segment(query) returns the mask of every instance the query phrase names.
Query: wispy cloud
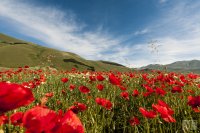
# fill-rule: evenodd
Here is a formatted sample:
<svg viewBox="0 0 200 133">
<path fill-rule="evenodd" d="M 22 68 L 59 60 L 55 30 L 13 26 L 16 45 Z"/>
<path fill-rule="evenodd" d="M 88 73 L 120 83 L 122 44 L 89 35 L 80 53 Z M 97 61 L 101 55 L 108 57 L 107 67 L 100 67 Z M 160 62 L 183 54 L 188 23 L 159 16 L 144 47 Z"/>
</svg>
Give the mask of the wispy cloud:
<svg viewBox="0 0 200 133">
<path fill-rule="evenodd" d="M 148 25 L 148 29 L 152 31 L 149 35 L 147 32 L 149 39 L 158 41 L 154 43 L 155 45 L 154 49 L 148 46 L 151 45 L 147 42 L 140 44 L 133 44 L 126 47 L 121 47 L 117 53 L 123 57 L 127 58 L 129 62 L 125 64 L 135 67 L 139 67 L 144 66 L 148 64 L 168 64 L 176 61 L 185 60 L 200 59 L 200 37 L 199 39 L 200 33 L 200 18 L 198 17 L 200 14 L 199 7 L 200 9 L 200 2 L 192 3 L 183 2 L 179 3 L 174 3 L 175 5 L 169 10 L 163 13 L 161 17 L 152 22 Z M 118 58 L 122 62 L 124 62 L 122 58 Z M 155 51 L 155 47 L 157 47 L 156 49 Z M 115 60 L 114 58 L 113 56 L 113 60 Z"/>
<path fill-rule="evenodd" d="M 0 7 L 0 16 L 5 18 L 10 23 L 12 23 L 12 26 L 18 29 L 18 32 L 37 39 L 45 43 L 50 46 L 61 50 L 73 52 L 78 54 L 86 58 L 91 59 L 97 59 L 96 55 L 101 55 L 101 53 L 106 51 L 110 49 L 114 45 L 119 45 L 120 40 L 115 39 L 110 35 L 98 29 L 92 32 L 83 32 L 83 26 L 86 24 L 77 23 L 75 16 L 72 12 L 67 13 L 66 11 L 65 13 L 53 7 L 43 7 L 35 6 L 29 3 L 23 3 L 26 1 L 20 0 L 1 0 Z"/>
<path fill-rule="evenodd" d="M 145 29 L 138 31 L 137 31 L 133 34 L 137 36 L 138 35 L 142 35 L 150 32 L 150 30 L 146 28 Z"/>
<path fill-rule="evenodd" d="M 141 44 L 141 46 L 142 46 L 138 55 L 142 55 L 140 60 L 139 60 L 135 57 L 132 56 L 128 59 L 137 60 L 134 62 L 133 60 L 133 66 L 139 66 L 148 64 L 153 63 L 157 63 L 166 64 L 171 63 L 175 61 L 182 60 L 186 60 L 199 59 L 200 61 L 200 37 L 199 39 L 200 33 L 200 17 L 199 19 L 200 12 L 199 7 L 200 9 L 200 1 L 191 2 L 184 0 L 180 2 L 174 2 L 172 7 L 168 8 L 161 16 L 154 21 L 149 24 L 147 28 L 151 30 L 151 32 L 152 33 L 148 34 L 150 39 L 154 40 L 158 40 L 158 42 L 154 44 L 156 45 L 160 45 L 161 46 L 157 48 L 158 52 L 151 53 L 151 49 L 148 47 L 149 43 Z"/>
</svg>

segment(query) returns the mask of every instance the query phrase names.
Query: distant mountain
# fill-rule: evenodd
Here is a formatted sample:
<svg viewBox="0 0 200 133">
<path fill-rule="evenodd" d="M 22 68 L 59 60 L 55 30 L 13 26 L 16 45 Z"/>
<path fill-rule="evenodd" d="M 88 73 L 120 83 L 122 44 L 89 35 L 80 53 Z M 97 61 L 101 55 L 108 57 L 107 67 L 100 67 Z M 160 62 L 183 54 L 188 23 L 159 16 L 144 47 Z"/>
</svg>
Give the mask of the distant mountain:
<svg viewBox="0 0 200 133">
<path fill-rule="evenodd" d="M 73 68 L 77 68 L 79 70 L 90 70 L 105 71 L 116 70 L 121 71 L 125 71 L 130 70 L 130 69 L 120 64 L 114 63 L 115 62 L 101 61 L 95 61 L 87 60 L 83 58 L 76 54 L 68 52 L 61 51 L 45 47 L 40 46 L 35 44 L 11 37 L 7 35 L 3 34 L 0 33 L 0 67 L 3 67 L 14 68 L 27 65 L 31 67 L 35 67 L 37 66 L 42 67 L 49 66 L 54 68 L 59 69 L 69 70 Z"/>
<path fill-rule="evenodd" d="M 166 64 L 167 68 L 172 69 L 200 69 L 200 60 L 193 60 L 189 61 L 178 61 L 167 65 Z"/>
<path fill-rule="evenodd" d="M 139 68 L 142 69 L 159 69 L 159 70 L 164 68 L 164 66 L 159 64 L 149 64 L 149 65 Z"/>
<path fill-rule="evenodd" d="M 196 72 L 200 73 L 200 60 L 193 60 L 189 61 L 179 61 L 169 64 L 165 65 L 155 64 L 148 65 L 140 68 L 140 70 L 150 69 L 151 70 L 164 70 L 173 71 L 188 72 Z"/>
</svg>

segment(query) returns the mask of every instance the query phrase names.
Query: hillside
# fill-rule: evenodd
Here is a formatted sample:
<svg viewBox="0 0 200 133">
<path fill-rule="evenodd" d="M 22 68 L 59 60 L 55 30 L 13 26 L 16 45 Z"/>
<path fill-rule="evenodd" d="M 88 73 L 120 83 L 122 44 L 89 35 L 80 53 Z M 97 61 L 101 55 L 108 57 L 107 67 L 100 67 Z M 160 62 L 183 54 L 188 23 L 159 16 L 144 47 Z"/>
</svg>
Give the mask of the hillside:
<svg viewBox="0 0 200 133">
<path fill-rule="evenodd" d="M 27 65 L 31 67 L 40 66 L 38 67 L 42 67 L 49 66 L 58 69 L 69 70 L 73 68 L 77 68 L 79 70 L 90 70 L 105 71 L 116 70 L 121 71 L 125 71 L 129 70 L 128 68 L 122 65 L 113 62 L 103 61 L 95 61 L 87 60 L 73 53 L 61 51 L 45 47 L 40 46 L 32 43 L 17 39 L 4 34 L 0 34 L 0 67 L 3 67 L 14 68 Z"/>
<path fill-rule="evenodd" d="M 179 61 L 169 64 L 165 65 L 153 64 L 142 67 L 139 69 L 149 69 L 153 70 L 151 69 L 160 70 L 165 70 L 163 69 L 170 71 L 188 72 L 191 72 L 200 73 L 200 60 L 192 60 L 188 61 Z"/>
</svg>

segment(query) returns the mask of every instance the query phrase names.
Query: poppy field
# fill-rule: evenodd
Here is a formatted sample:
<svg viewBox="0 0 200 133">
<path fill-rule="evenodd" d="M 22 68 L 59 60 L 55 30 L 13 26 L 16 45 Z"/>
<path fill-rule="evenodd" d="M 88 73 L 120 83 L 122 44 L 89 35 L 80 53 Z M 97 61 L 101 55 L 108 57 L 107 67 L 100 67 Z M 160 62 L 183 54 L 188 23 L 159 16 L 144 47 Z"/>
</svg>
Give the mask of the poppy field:
<svg viewBox="0 0 200 133">
<path fill-rule="evenodd" d="M 144 72 L 140 71 L 120 72 L 114 71 L 106 72 L 84 71 L 79 71 L 74 68 L 70 71 L 58 71 L 47 67 L 46 69 L 33 69 L 27 66 L 16 69 L 0 69 L 0 132 L 7 133 L 94 133 L 149 133 L 153 132 L 158 133 L 164 133 L 200 132 L 200 75 L 192 73 L 185 74 L 173 72 L 158 71 Z M 195 128 L 191 128 L 183 125 L 183 120 L 193 120 L 195 123 Z"/>
</svg>

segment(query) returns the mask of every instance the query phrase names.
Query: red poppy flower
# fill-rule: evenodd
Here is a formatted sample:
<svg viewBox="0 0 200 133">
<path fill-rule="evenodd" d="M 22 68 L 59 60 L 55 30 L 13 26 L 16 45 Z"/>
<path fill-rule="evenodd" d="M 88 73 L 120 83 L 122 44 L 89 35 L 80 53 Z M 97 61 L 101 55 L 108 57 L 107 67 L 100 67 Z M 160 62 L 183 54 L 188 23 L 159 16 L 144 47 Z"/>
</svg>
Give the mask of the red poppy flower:
<svg viewBox="0 0 200 133">
<path fill-rule="evenodd" d="M 66 92 L 63 88 L 61 92 L 63 93 L 61 94 L 66 94 Z"/>
<path fill-rule="evenodd" d="M 37 106 L 25 112 L 23 119 L 23 124 L 26 129 L 26 132 L 34 133 L 51 132 L 55 126 L 56 125 L 57 117 L 56 113 L 52 110 L 49 109 L 45 107 L 39 106 Z"/>
<path fill-rule="evenodd" d="M 179 77 L 182 82 L 187 83 L 189 81 L 186 80 L 184 75 L 180 75 L 180 77 Z"/>
<path fill-rule="evenodd" d="M 26 88 L 31 88 L 32 89 L 28 82 L 22 82 L 24 83 L 20 84 Z"/>
<path fill-rule="evenodd" d="M 160 95 L 163 96 L 166 94 L 166 91 L 160 88 L 156 88 L 155 92 Z"/>
<path fill-rule="evenodd" d="M 8 117 L 6 115 L 2 114 L 1 116 L 0 114 L 0 126 L 4 124 L 8 123 Z"/>
<path fill-rule="evenodd" d="M 96 81 L 96 77 L 95 76 L 91 76 L 91 74 L 89 77 L 90 81 Z"/>
<path fill-rule="evenodd" d="M 155 118 L 157 114 L 155 113 L 157 112 L 152 111 L 148 111 L 142 107 L 140 107 L 139 110 L 142 114 L 144 117 L 151 118 Z"/>
<path fill-rule="evenodd" d="M 87 107 L 84 103 L 81 103 L 75 102 L 73 106 L 72 106 L 67 110 L 71 110 L 76 114 L 78 114 L 79 111 L 83 112 L 84 111 L 88 108 Z"/>
<path fill-rule="evenodd" d="M 200 88 L 200 84 L 198 84 L 198 88 Z"/>
<path fill-rule="evenodd" d="M 161 114 L 162 119 L 167 122 L 169 123 L 176 122 L 176 120 L 170 115 L 169 115 L 166 117 L 162 117 L 162 116 Z"/>
<path fill-rule="evenodd" d="M 46 81 L 46 77 L 44 75 L 40 75 L 40 82 L 44 82 L 43 83 Z"/>
<path fill-rule="evenodd" d="M 95 101 L 97 104 L 102 105 L 102 98 L 96 98 Z"/>
<path fill-rule="evenodd" d="M 30 67 L 26 65 L 25 67 L 24 65 L 24 68 L 28 68 Z"/>
<path fill-rule="evenodd" d="M 199 106 L 200 106 L 200 96 L 196 96 L 192 97 L 193 96 L 188 96 L 188 105 L 189 105 L 193 108 L 195 108 Z"/>
<path fill-rule="evenodd" d="M 177 93 L 175 92 L 181 93 L 183 91 L 181 87 L 179 86 L 173 86 L 171 92 L 173 93 Z"/>
<path fill-rule="evenodd" d="M 163 101 L 162 100 L 158 100 L 158 105 L 169 108 L 169 105 Z"/>
<path fill-rule="evenodd" d="M 130 73 L 129 76 L 130 78 L 134 78 L 136 76 L 132 73 Z"/>
<path fill-rule="evenodd" d="M 130 125 L 133 126 L 141 124 L 140 123 L 139 119 L 136 117 L 132 117 L 129 121 Z"/>
<path fill-rule="evenodd" d="M 144 92 L 142 93 L 144 97 L 147 97 L 151 95 L 153 93 L 151 92 Z"/>
<path fill-rule="evenodd" d="M 111 110 L 112 108 L 112 104 L 108 99 L 107 101 L 106 99 L 102 101 L 102 106 L 108 110 Z"/>
<path fill-rule="evenodd" d="M 133 90 L 132 96 L 137 97 L 139 95 L 139 91 L 136 89 L 137 90 Z"/>
<path fill-rule="evenodd" d="M 80 111 L 85 111 L 87 108 L 87 106 L 83 103 L 77 103 L 77 105 Z"/>
<path fill-rule="evenodd" d="M 90 89 L 89 89 L 85 86 L 80 86 L 79 88 L 80 92 L 81 92 L 85 94 L 90 93 Z"/>
<path fill-rule="evenodd" d="M 70 69 L 72 70 L 72 72 L 76 71 L 78 69 L 75 68 Z"/>
<path fill-rule="evenodd" d="M 127 100 L 129 100 L 129 93 L 127 92 L 122 92 L 121 91 L 120 96 Z"/>
<path fill-rule="evenodd" d="M 164 121 L 169 122 L 176 122 L 176 120 L 171 116 L 174 112 L 173 113 L 172 109 L 166 108 L 168 107 L 161 106 L 157 104 L 155 105 L 156 104 L 152 104 L 152 106 L 154 109 L 155 110 L 160 113 L 161 116 Z"/>
<path fill-rule="evenodd" d="M 32 82 L 34 81 L 29 81 L 28 86 L 31 90 L 32 89 L 36 88 L 36 83 Z"/>
<path fill-rule="evenodd" d="M 192 94 L 196 93 L 194 91 L 189 89 L 189 90 L 186 91 L 191 94 Z"/>
<path fill-rule="evenodd" d="M 114 74 L 110 74 L 109 76 L 109 80 L 111 84 L 116 85 L 120 85 L 121 83 L 121 79 L 120 78 L 115 76 Z"/>
<path fill-rule="evenodd" d="M 176 121 L 171 115 L 175 114 L 174 113 L 174 111 L 170 108 L 168 104 L 161 100 L 158 100 L 158 104 L 152 104 L 153 109 L 159 113 L 160 113 L 161 116 L 164 121 L 169 122 L 176 122 Z"/>
<path fill-rule="evenodd" d="M 13 114 L 10 116 L 11 123 L 16 126 L 17 125 L 21 125 L 22 124 L 22 120 L 24 113 L 22 112 L 18 112 Z"/>
<path fill-rule="evenodd" d="M 68 82 L 68 78 L 61 78 L 61 81 L 64 83 Z"/>
<path fill-rule="evenodd" d="M 71 92 L 72 91 L 76 88 L 76 86 L 72 84 L 71 83 L 69 87 Z"/>
<path fill-rule="evenodd" d="M 122 86 L 123 85 L 118 85 L 121 90 L 123 91 L 127 90 L 126 87 Z"/>
<path fill-rule="evenodd" d="M 154 91 L 151 87 L 147 85 L 143 85 L 144 87 L 147 91 L 147 92 L 151 93 L 155 92 Z"/>
<path fill-rule="evenodd" d="M 164 79 L 164 75 L 162 73 L 160 74 L 156 77 L 157 80 L 162 81 Z"/>
<path fill-rule="evenodd" d="M 101 91 L 105 88 L 104 87 L 102 84 L 98 84 L 97 87 L 98 90 Z"/>
<path fill-rule="evenodd" d="M 143 75 L 142 73 L 142 78 L 147 81 L 148 79 L 148 73 L 144 73 Z"/>
<path fill-rule="evenodd" d="M 192 107 L 192 108 L 195 112 L 199 112 L 200 110 L 198 110 L 198 107 L 200 107 L 200 96 L 196 96 L 192 97 L 193 96 L 188 96 L 188 103 L 187 104 Z"/>
<path fill-rule="evenodd" d="M 74 106 L 71 106 L 67 109 L 73 111 L 73 113 L 78 114 L 79 112 L 79 108 L 77 106 L 73 105 Z"/>
<path fill-rule="evenodd" d="M 105 78 L 101 75 L 97 75 L 96 77 L 98 81 L 103 81 Z"/>
<path fill-rule="evenodd" d="M 45 96 L 51 98 L 49 97 L 53 97 L 54 93 L 53 95 L 53 92 L 49 92 L 51 93 L 46 93 Z"/>
<path fill-rule="evenodd" d="M 107 110 L 111 110 L 112 106 L 112 104 L 109 100 L 102 98 L 96 98 L 95 100 L 97 104 L 98 104 L 107 109 Z"/>
<path fill-rule="evenodd" d="M 65 114 L 63 118 L 59 119 L 61 120 L 57 122 L 57 124 L 52 131 L 52 133 L 55 133 L 53 132 L 58 133 L 84 133 L 84 128 L 79 118 L 70 110 L 68 110 Z"/>
<path fill-rule="evenodd" d="M 197 113 L 200 113 L 200 109 L 198 108 L 193 108 L 193 111 Z"/>
<path fill-rule="evenodd" d="M 170 108 L 168 104 L 161 100 L 158 100 L 158 105 L 162 106 L 167 108 L 169 114 L 172 115 L 174 114 L 174 111 Z"/>
<path fill-rule="evenodd" d="M 1 113 L 23 106 L 30 104 L 34 99 L 32 92 L 27 88 L 26 88 L 21 85 L 13 83 L 0 82 L 0 113 Z"/>
</svg>

